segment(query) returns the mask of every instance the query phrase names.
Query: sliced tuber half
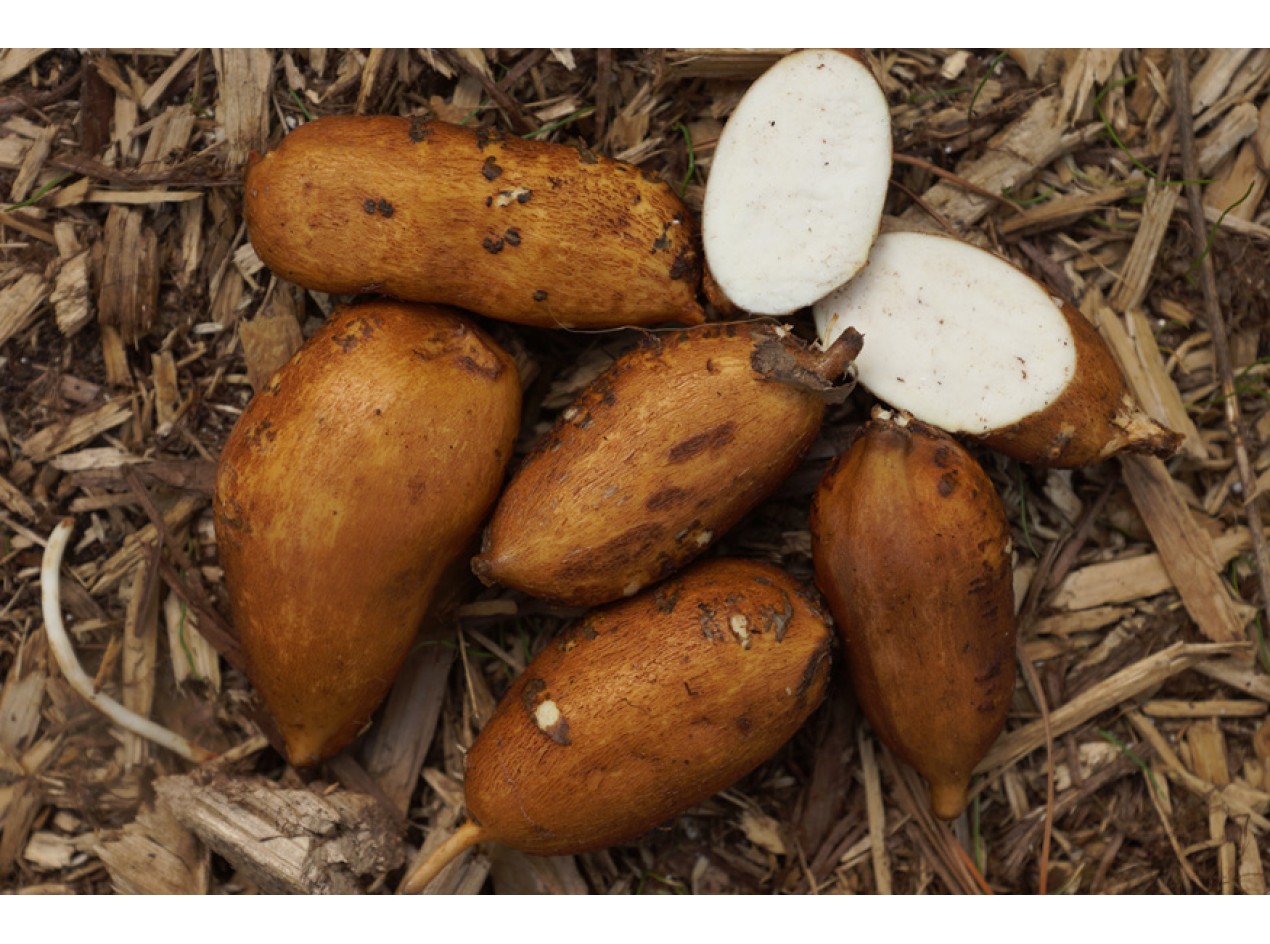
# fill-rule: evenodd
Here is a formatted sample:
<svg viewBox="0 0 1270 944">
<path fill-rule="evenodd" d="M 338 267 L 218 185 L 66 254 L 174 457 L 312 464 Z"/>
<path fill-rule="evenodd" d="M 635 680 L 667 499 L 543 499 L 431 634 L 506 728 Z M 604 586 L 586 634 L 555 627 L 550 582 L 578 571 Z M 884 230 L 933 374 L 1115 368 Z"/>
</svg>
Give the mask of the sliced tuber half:
<svg viewBox="0 0 1270 944">
<path fill-rule="evenodd" d="M 703 207 L 703 249 L 716 288 L 736 307 L 757 314 L 784 315 L 810 305 L 853 277 L 865 265 L 878 231 L 892 164 L 890 119 L 887 101 L 867 65 L 836 50 L 803 50 L 781 59 L 749 88 L 724 127 L 710 170 Z"/>
<path fill-rule="evenodd" d="M 822 346 L 852 326 L 866 338 L 858 363 L 859 381 L 883 401 L 947 432 L 975 435 L 990 446 L 1023 462 L 1068 468 L 1092 464 L 1122 451 L 1168 456 L 1176 450 L 1181 438 L 1153 421 L 1136 405 L 1116 364 L 1097 330 L 1073 307 L 1014 266 L 985 250 L 939 235 L 899 232 L 880 236 L 864 273 L 814 305 L 814 314 Z"/>
</svg>

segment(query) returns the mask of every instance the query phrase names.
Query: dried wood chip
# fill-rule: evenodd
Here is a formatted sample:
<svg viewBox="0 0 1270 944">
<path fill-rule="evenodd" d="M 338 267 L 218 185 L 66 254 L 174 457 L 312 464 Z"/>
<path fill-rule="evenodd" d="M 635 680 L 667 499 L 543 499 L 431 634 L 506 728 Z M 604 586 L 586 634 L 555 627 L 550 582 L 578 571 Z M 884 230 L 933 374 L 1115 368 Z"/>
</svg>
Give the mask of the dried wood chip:
<svg viewBox="0 0 1270 944">
<path fill-rule="evenodd" d="M 91 594 L 97 595 L 118 585 L 159 540 L 158 531 L 152 523 L 126 536 L 121 549 L 101 564 L 92 566 L 95 578 L 90 589 Z M 206 499 L 200 496 L 183 496 L 164 512 L 163 519 L 169 531 L 175 531 L 189 522 L 192 517 L 206 505 Z"/>
<path fill-rule="evenodd" d="M 23 452 L 36 462 L 42 462 L 68 451 L 94 438 L 104 432 L 121 425 L 131 419 L 133 414 L 130 398 L 125 397 L 108 401 L 95 409 L 43 428 L 19 444 Z"/>
<path fill-rule="evenodd" d="M 141 98 L 139 104 L 143 110 L 149 111 L 167 91 L 173 82 L 191 61 L 202 51 L 197 48 L 189 48 L 182 51 L 155 81 Z"/>
<path fill-rule="evenodd" d="M 1168 699 L 1155 699 L 1144 704 L 1142 708 L 1144 714 L 1153 717 L 1176 719 L 1183 718 L 1240 717 L 1259 717 L 1267 713 L 1270 707 L 1262 702 L 1243 700 L 1219 700 L 1191 701 Z"/>
<path fill-rule="evenodd" d="M 138 206 L 199 200 L 204 194 L 200 191 L 178 191 L 158 189 L 154 190 L 114 190 L 97 188 L 88 190 L 84 197 L 84 202 L 117 205 Z"/>
<path fill-rule="evenodd" d="M 1122 50 L 1118 49 L 1089 48 L 1078 50 L 1074 61 L 1065 72 L 1062 82 L 1062 95 L 1060 113 L 1064 122 L 1069 123 L 1077 119 L 1088 120 L 1092 114 L 1092 93 L 1095 87 L 1103 87 L 1107 84 L 1118 61 Z"/>
<path fill-rule="evenodd" d="M 106 867 L 116 892 L 120 894 L 141 894 L 202 895 L 209 891 L 211 870 L 209 850 L 195 835 L 186 829 L 163 807 L 143 808 L 134 820 L 117 833 L 102 836 L 94 850 Z"/>
<path fill-rule="evenodd" d="M 1007 219 L 1001 226 L 1002 233 L 1010 236 L 1036 232 L 1065 225 L 1080 219 L 1097 209 L 1114 205 L 1136 190 L 1135 186 L 1124 184 L 1101 188 L 1095 192 L 1070 194 L 1055 198 L 1025 210 L 1020 214 Z"/>
<path fill-rule="evenodd" d="M 127 709 L 149 719 L 154 699 L 158 649 L 158 628 L 157 591 L 159 583 L 152 569 L 151 561 L 145 560 L 135 568 L 129 589 L 124 627 L 121 680 L 122 688 L 121 702 Z M 133 732 L 125 731 L 122 735 L 124 768 L 128 769 L 144 763 L 148 755 L 148 741 Z"/>
<path fill-rule="evenodd" d="M 1234 107 L 1209 134 L 1196 142 L 1198 149 L 1198 163 L 1200 172 L 1206 176 L 1237 146 L 1256 131 L 1258 127 L 1258 110 L 1250 101 Z"/>
<path fill-rule="evenodd" d="M 1197 666 L 1197 671 L 1206 676 L 1263 701 L 1270 702 L 1270 677 L 1240 660 L 1213 660 Z"/>
<path fill-rule="evenodd" d="M 1120 280 L 1110 298 L 1111 305 L 1120 311 L 1140 306 L 1145 296 L 1160 246 L 1167 231 L 1179 194 L 1179 187 L 1150 183 L 1147 187 L 1143 213 L 1129 254 L 1120 272 Z"/>
<path fill-rule="evenodd" d="M 496 893 L 502 895 L 589 895 L 589 889 L 579 870 L 575 859 L 569 856 L 549 857 L 529 855 L 498 844 L 492 844 L 489 853 L 491 863 L 490 876 Z"/>
<path fill-rule="evenodd" d="M 1160 555 L 1153 553 L 1089 565 L 1074 571 L 1063 581 L 1050 602 L 1053 607 L 1063 610 L 1083 610 L 1107 604 L 1131 602 L 1169 591 L 1174 585 Z M 1246 528 L 1233 528 L 1212 541 L 1215 562 L 1220 567 L 1251 547 L 1251 538 Z"/>
<path fill-rule="evenodd" d="M 239 332 L 249 381 L 256 393 L 263 389 L 275 372 L 288 362 L 304 342 L 298 315 L 302 310 L 302 295 L 300 291 L 277 283 L 274 291 L 255 319 L 239 322 Z"/>
<path fill-rule="evenodd" d="M 252 151 L 264 151 L 268 135 L 269 105 L 274 57 L 268 50 L 256 49 L 213 49 L 213 61 L 218 77 L 219 99 L 216 113 L 228 140 L 228 163 L 235 167 L 243 165 Z"/>
<path fill-rule="evenodd" d="M 144 212 L 114 205 L 108 213 L 105 226 L 102 277 L 98 298 L 98 319 L 101 326 L 116 329 L 121 342 L 128 345 L 133 344 L 152 327 L 158 303 L 159 267 L 157 236 L 153 229 L 145 224 Z"/>
<path fill-rule="evenodd" d="M 863 726 L 857 726 L 857 739 L 866 794 L 866 806 L 869 828 L 871 858 L 877 894 L 891 895 L 893 889 L 890 860 L 886 847 L 886 821 L 879 770 L 875 755 L 871 734 L 866 733 Z"/>
<path fill-rule="evenodd" d="M 1216 180 L 1205 187 L 1204 202 L 1206 207 L 1248 222 L 1255 218 L 1270 179 L 1262 155 L 1270 155 L 1270 98 L 1259 110 L 1257 130 L 1251 140 L 1244 143 L 1236 159 L 1229 168 L 1219 173 Z"/>
<path fill-rule="evenodd" d="M 1250 827 L 1246 826 L 1242 830 L 1240 846 L 1239 881 L 1241 890 L 1250 895 L 1263 895 L 1268 894 L 1262 854 L 1260 850 L 1258 837 Z"/>
<path fill-rule="evenodd" d="M 5 82 L 21 73 L 36 62 L 45 54 L 53 50 L 51 48 L 9 48 L 0 52 L 0 83 Z"/>
<path fill-rule="evenodd" d="M 1191 111 L 1193 115 L 1198 115 L 1216 101 L 1226 90 L 1234 75 L 1251 51 L 1250 49 L 1211 49 L 1202 67 L 1191 77 L 1190 86 Z"/>
<path fill-rule="evenodd" d="M 39 831 L 32 835 L 23 852 L 23 858 L 37 869 L 52 871 L 68 868 L 74 863 L 79 851 L 74 842 L 67 838 L 51 831 Z"/>
<path fill-rule="evenodd" d="M 1245 627 L 1252 614 L 1237 605 L 1221 575 L 1217 552 L 1210 534 L 1200 527 L 1173 485 L 1172 478 L 1163 462 L 1155 458 L 1131 456 L 1120 459 L 1125 482 L 1160 554 L 1161 561 L 1177 589 L 1188 612 L 1204 635 L 1218 643 L 1247 639 Z"/>
<path fill-rule="evenodd" d="M 406 851 L 391 816 L 370 797 L 342 790 L 286 789 L 262 778 L 217 776 L 205 783 L 191 776 L 164 776 L 154 783 L 160 805 L 170 811 L 179 822 L 269 893 L 300 894 L 352 894 L 364 891 L 371 881 L 403 863 Z"/>
<path fill-rule="evenodd" d="M 1176 644 L 1145 658 L 1086 690 L 1064 705 L 1051 709 L 1049 720 L 1054 738 L 1059 737 L 1103 712 L 1133 698 L 1169 678 L 1209 658 L 1243 650 L 1245 646 L 1238 644 Z M 1001 736 L 975 771 L 985 773 L 999 767 L 1012 765 L 1046 743 L 1044 720 L 1038 720 Z"/>
<path fill-rule="evenodd" d="M 41 304 L 50 292 L 49 284 L 37 273 L 27 273 L 12 284 L 0 291 L 0 345 L 22 332 L 32 324 Z"/>
<path fill-rule="evenodd" d="M 221 686 L 220 657 L 215 647 L 199 632 L 197 615 L 173 593 L 168 593 L 163 605 L 163 614 L 175 683 L 179 686 L 188 680 L 205 682 L 213 691 L 219 691 Z"/>
<path fill-rule="evenodd" d="M 152 379 L 154 388 L 154 401 L 157 424 L 156 434 L 162 436 L 170 433 L 172 425 L 179 414 L 181 405 L 181 398 L 175 358 L 171 350 L 165 349 L 151 356 Z"/>
<path fill-rule="evenodd" d="M 13 182 L 10 193 L 10 200 L 15 203 L 22 202 L 29 195 L 44 164 L 51 150 L 52 145 L 59 131 L 57 125 L 50 125 L 43 129 L 26 151 L 22 164 Z"/>
<path fill-rule="evenodd" d="M 668 74 L 674 77 L 747 80 L 757 78 L 778 60 L 793 50 L 787 48 L 755 49 L 727 48 L 679 48 L 666 50 L 665 63 Z"/>
<path fill-rule="evenodd" d="M 1050 96 L 1037 100 L 1024 115 L 987 142 L 982 156 L 958 163 L 956 175 L 982 189 L 997 193 L 1018 187 L 1085 139 L 1094 128 L 1063 135 L 1060 117 L 1061 103 L 1057 97 Z M 941 180 L 922 195 L 922 202 L 959 230 L 967 229 L 996 206 L 996 202 L 958 186 L 954 182 Z M 911 207 L 901 217 L 905 222 L 926 223 L 929 219 L 927 211 L 921 207 Z"/>
<path fill-rule="evenodd" d="M 85 250 L 64 260 L 59 268 L 50 300 L 53 305 L 58 329 L 66 337 L 73 337 L 92 320 L 93 311 L 91 306 L 89 280 L 90 250 Z"/>
<path fill-rule="evenodd" d="M 7 507 L 15 514 L 31 523 L 38 522 L 38 514 L 35 508 L 27 499 L 23 492 L 2 475 L 0 475 L 0 503 Z"/>
<path fill-rule="evenodd" d="M 445 644 L 453 641 L 454 627 L 438 621 L 429 622 L 398 675 L 387 699 L 379 721 L 366 740 L 364 765 L 382 791 L 402 813 L 407 811 L 426 756 L 431 746 L 442 707 L 446 699 L 446 683 L 455 655 L 454 646 Z"/>
<path fill-rule="evenodd" d="M 1171 376 L 1145 315 L 1140 309 L 1132 308 L 1126 311 L 1124 325 L 1109 307 L 1101 303 L 1101 292 L 1092 288 L 1081 302 L 1081 310 L 1087 313 L 1102 335 L 1122 371 L 1134 397 L 1151 418 L 1183 436 L 1183 448 L 1187 455 L 1201 460 L 1208 459 L 1208 451 Z"/>
<path fill-rule="evenodd" d="M 1186 742 L 1189 749 L 1190 765 L 1194 773 L 1204 781 L 1219 787 L 1228 785 L 1231 781 L 1227 757 L 1225 738 L 1215 718 L 1208 718 L 1191 725 L 1187 729 Z"/>
</svg>

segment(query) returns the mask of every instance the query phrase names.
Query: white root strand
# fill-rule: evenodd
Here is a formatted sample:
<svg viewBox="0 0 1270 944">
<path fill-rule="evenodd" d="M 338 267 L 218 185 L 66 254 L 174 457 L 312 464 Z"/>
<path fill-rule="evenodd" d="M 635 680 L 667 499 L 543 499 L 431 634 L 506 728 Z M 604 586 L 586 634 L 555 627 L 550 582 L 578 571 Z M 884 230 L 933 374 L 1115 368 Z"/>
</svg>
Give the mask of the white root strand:
<svg viewBox="0 0 1270 944">
<path fill-rule="evenodd" d="M 79 664 L 63 623 L 60 598 L 60 569 L 66 546 L 74 527 L 73 519 L 67 518 L 59 522 L 50 535 L 42 559 L 40 575 L 43 614 L 48 641 L 59 668 L 73 689 L 117 725 L 177 754 L 195 763 L 202 763 L 213 758 L 214 753 L 192 743 L 182 736 L 135 713 L 108 696 L 95 690 L 93 681 Z"/>
</svg>

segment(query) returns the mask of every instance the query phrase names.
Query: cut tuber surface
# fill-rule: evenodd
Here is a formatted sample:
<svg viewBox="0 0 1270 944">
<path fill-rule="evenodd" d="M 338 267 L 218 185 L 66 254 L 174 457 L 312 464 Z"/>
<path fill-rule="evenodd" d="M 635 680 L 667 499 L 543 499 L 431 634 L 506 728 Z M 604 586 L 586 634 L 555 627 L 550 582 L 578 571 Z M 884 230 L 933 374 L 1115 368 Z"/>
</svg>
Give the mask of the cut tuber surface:
<svg viewBox="0 0 1270 944">
<path fill-rule="evenodd" d="M 717 289 L 740 309 L 759 314 L 782 315 L 810 305 L 853 277 L 865 264 L 878 231 L 891 168 L 890 112 L 884 95 L 866 65 L 836 50 L 804 50 L 781 59 L 749 88 L 725 126 L 710 170 L 703 210 L 704 252 Z"/>
</svg>

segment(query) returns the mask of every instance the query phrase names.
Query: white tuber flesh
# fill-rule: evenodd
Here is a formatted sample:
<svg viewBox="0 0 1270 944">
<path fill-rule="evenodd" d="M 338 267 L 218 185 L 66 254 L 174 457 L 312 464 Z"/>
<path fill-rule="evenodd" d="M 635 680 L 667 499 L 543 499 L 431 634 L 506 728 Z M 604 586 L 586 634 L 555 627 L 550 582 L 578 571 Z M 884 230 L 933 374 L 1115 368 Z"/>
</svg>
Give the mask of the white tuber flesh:
<svg viewBox="0 0 1270 944">
<path fill-rule="evenodd" d="M 982 434 L 1001 429 L 1051 405 L 1076 373 L 1077 348 L 1060 303 L 1033 279 L 991 253 L 943 236 L 900 232 L 881 235 L 872 252 L 868 268 L 852 282 L 815 304 L 814 313 L 822 347 L 851 326 L 866 338 L 857 362 L 860 382 L 882 400 L 948 432 Z"/>
<path fill-rule="evenodd" d="M 851 279 L 865 264 L 878 231 L 892 163 L 889 107 L 879 86 L 866 65 L 836 50 L 804 50 L 785 57 L 760 77 L 745 94 L 724 128 L 712 163 L 704 200 L 703 239 L 705 256 L 714 281 L 732 303 L 751 313 L 785 315 L 811 304 Z"/>
</svg>

